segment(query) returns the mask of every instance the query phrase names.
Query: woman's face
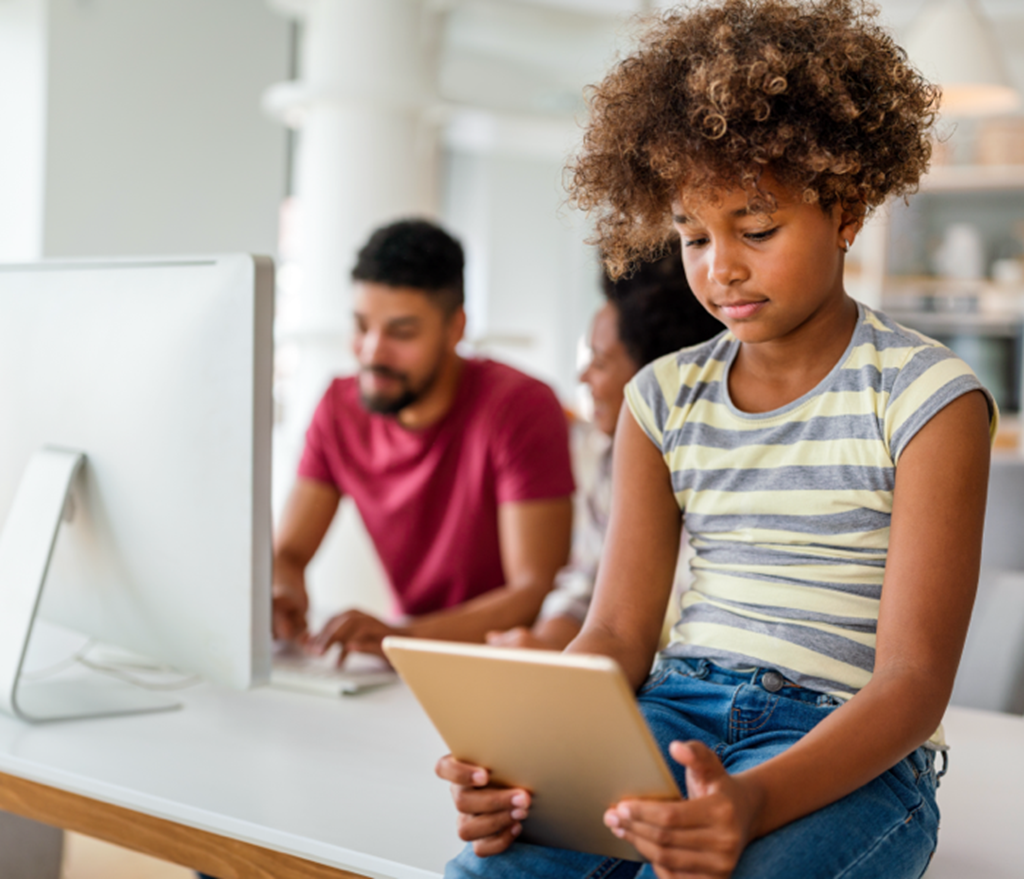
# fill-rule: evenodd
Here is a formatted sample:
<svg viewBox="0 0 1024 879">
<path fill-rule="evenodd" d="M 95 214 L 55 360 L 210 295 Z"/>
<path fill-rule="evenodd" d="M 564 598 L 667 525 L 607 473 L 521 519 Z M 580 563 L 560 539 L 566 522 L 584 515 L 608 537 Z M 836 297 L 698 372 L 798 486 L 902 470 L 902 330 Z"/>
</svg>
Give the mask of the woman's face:
<svg viewBox="0 0 1024 879">
<path fill-rule="evenodd" d="M 593 357 L 581 376 L 581 381 L 589 386 L 594 404 L 594 421 L 598 428 L 609 436 L 613 435 L 624 397 L 624 388 L 639 367 L 627 352 L 619 336 L 618 327 L 619 316 L 617 308 L 609 302 L 596 313 L 592 324 L 590 345 Z"/>
</svg>

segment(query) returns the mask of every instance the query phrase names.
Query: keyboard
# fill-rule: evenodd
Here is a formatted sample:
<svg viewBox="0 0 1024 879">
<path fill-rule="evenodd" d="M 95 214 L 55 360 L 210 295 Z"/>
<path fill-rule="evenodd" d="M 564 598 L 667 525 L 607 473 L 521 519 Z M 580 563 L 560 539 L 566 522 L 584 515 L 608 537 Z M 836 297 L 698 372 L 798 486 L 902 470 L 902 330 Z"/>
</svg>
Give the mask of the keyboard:
<svg viewBox="0 0 1024 879">
<path fill-rule="evenodd" d="M 349 654 L 341 668 L 337 667 L 338 649 L 331 650 L 321 657 L 311 656 L 294 647 L 280 648 L 275 647 L 270 680 L 270 686 L 331 697 L 355 694 L 369 689 L 392 684 L 398 681 L 398 676 L 382 658 L 368 654 L 358 653 Z"/>
</svg>

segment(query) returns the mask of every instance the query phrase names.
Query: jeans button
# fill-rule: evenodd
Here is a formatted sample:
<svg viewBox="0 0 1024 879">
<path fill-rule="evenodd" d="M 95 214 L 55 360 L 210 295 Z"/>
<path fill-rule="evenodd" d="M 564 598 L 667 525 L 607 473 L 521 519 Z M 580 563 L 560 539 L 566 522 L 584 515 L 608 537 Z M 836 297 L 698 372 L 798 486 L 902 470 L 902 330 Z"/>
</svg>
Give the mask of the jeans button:
<svg viewBox="0 0 1024 879">
<path fill-rule="evenodd" d="M 768 671 L 762 676 L 761 683 L 764 689 L 773 693 L 778 692 L 784 685 L 784 678 L 778 672 L 772 671 Z"/>
</svg>

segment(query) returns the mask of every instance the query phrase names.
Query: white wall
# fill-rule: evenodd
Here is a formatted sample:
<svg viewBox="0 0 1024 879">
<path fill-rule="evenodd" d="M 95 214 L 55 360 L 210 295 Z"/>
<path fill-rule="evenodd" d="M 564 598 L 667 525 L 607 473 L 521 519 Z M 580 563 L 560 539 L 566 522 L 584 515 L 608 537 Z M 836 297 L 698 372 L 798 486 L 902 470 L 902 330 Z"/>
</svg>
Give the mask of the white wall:
<svg viewBox="0 0 1024 879">
<path fill-rule="evenodd" d="M 470 338 L 481 352 L 514 365 L 552 384 L 566 404 L 574 400 L 577 383 L 576 344 L 600 301 L 599 268 L 595 250 L 583 242 L 587 235 L 584 217 L 566 205 L 560 183 L 564 157 L 494 154 L 451 149 L 446 152 L 443 215 L 446 223 L 463 241 L 467 250 L 467 304 Z"/>
<path fill-rule="evenodd" d="M 262 115 L 259 98 L 267 86 L 289 75 L 289 23 L 256 0 L 49 0 L 46 183 L 43 251 L 46 256 L 164 254 L 240 250 L 276 252 L 278 208 L 286 186 L 286 131 Z"/>
<path fill-rule="evenodd" d="M 24 261 L 37 259 L 42 255 L 44 178 L 46 61 L 46 0 L 8 0 L 0 4 L 0 261 Z"/>
</svg>

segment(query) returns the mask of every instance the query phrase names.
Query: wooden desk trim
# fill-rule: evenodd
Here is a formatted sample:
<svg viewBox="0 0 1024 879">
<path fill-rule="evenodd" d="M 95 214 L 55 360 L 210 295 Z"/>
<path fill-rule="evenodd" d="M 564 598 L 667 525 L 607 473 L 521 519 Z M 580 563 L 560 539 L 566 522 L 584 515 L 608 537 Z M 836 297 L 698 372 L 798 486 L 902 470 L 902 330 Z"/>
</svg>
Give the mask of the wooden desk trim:
<svg viewBox="0 0 1024 879">
<path fill-rule="evenodd" d="M 330 867 L 298 857 L 149 815 L 0 772 L 0 810 L 89 836 L 215 876 L 219 879 L 367 879 L 364 875 Z"/>
</svg>

